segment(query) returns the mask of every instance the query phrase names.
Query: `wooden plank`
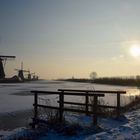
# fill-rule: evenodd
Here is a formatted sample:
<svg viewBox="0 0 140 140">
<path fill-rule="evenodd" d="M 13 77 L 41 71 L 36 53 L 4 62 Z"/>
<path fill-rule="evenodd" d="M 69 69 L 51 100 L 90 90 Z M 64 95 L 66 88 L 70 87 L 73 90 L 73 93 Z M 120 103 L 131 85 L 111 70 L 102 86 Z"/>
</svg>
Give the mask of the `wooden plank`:
<svg viewBox="0 0 140 140">
<path fill-rule="evenodd" d="M 85 107 L 86 115 L 88 115 L 88 108 L 89 100 L 88 93 L 85 97 Z"/>
<path fill-rule="evenodd" d="M 85 106 L 86 104 L 87 103 L 82 103 L 72 102 L 64 101 L 64 104 L 74 105 L 78 105 Z M 98 105 L 98 107 L 104 108 L 108 108 L 117 109 L 117 106 L 113 106 L 105 105 Z M 88 106 L 93 106 L 93 104 L 88 104 Z M 60 102 L 58 101 L 57 101 L 58 103 Z"/>
<path fill-rule="evenodd" d="M 35 119 L 36 120 L 38 116 L 38 105 L 37 107 L 38 101 L 38 93 L 35 93 L 34 98 L 34 115 L 32 127 L 34 129 L 36 125 Z"/>
<path fill-rule="evenodd" d="M 121 93 L 122 94 L 126 94 L 126 91 L 109 91 L 95 90 L 85 90 L 71 89 L 58 89 L 58 91 L 62 91 L 67 92 L 69 91 L 74 92 L 85 92 L 92 93 L 90 92 L 95 93 L 107 93 L 116 94 Z"/>
<path fill-rule="evenodd" d="M 85 103 L 80 103 L 74 102 L 64 101 L 64 104 L 79 105 L 84 106 L 87 104 Z M 113 106 L 105 105 L 98 105 L 98 107 L 104 108 L 108 108 L 117 109 L 117 106 Z M 94 106 L 92 104 L 88 104 L 88 106 Z M 58 101 L 57 101 L 58 103 L 60 102 Z"/>
<path fill-rule="evenodd" d="M 93 124 L 96 125 L 97 125 L 97 118 L 98 120 L 97 115 L 97 109 L 98 105 L 97 107 L 98 97 L 96 96 L 94 96 L 93 109 Z"/>
<path fill-rule="evenodd" d="M 87 93 L 80 93 L 74 92 L 76 93 L 72 92 L 68 92 L 64 93 L 66 92 L 62 93 L 65 95 L 69 95 L 80 96 L 86 96 L 87 94 Z M 104 97 L 104 94 L 100 94 L 99 92 L 99 94 L 95 93 L 96 94 L 90 93 L 89 94 L 88 92 L 88 96 L 97 96 Z"/>
<path fill-rule="evenodd" d="M 85 103 L 80 103 L 74 102 L 64 101 L 64 104 L 77 105 L 85 106 L 87 104 Z M 58 102 L 59 104 L 59 101 Z"/>
<path fill-rule="evenodd" d="M 73 92 L 85 92 L 83 93 L 88 92 L 93 92 L 93 90 L 84 90 L 72 89 L 58 89 L 58 91 L 61 91 L 68 92 L 66 91 L 70 92 L 68 91 Z"/>
<path fill-rule="evenodd" d="M 46 105 L 37 104 L 37 108 L 38 107 L 46 108 L 59 110 L 59 107 Z M 34 104 L 33 105 L 34 107 Z"/>
<path fill-rule="evenodd" d="M 63 94 L 59 94 L 59 102 L 60 100 L 59 105 L 59 117 L 61 123 L 63 120 L 63 115 L 64 101 L 64 95 Z"/>
<path fill-rule="evenodd" d="M 66 92 L 62 92 L 56 91 L 57 92 L 47 91 L 31 91 L 32 93 L 36 93 L 40 94 L 44 93 L 45 94 L 59 94 L 57 95 L 61 94 L 68 95 L 83 96 L 86 96 L 87 94 L 87 93 L 80 93 L 74 92 L 76 93 L 72 92 L 68 92 L 64 93 Z M 104 94 L 98 93 L 100 94 L 94 93 L 95 94 L 91 93 L 89 93 L 88 92 L 88 96 L 97 96 L 104 97 Z"/>
<path fill-rule="evenodd" d="M 120 94 L 118 92 L 117 97 L 117 117 L 121 116 L 120 115 Z"/>
<path fill-rule="evenodd" d="M 66 111 L 76 112 L 81 113 L 86 113 L 86 111 L 85 110 L 73 109 L 66 107 L 64 107 L 63 110 Z M 59 107 L 55 106 L 56 107 L 52 106 L 44 105 L 38 104 L 37 106 L 39 107 L 52 109 L 59 110 Z M 88 111 L 88 114 L 93 114 L 93 112 L 92 111 Z M 97 115 L 98 113 L 98 115 L 102 113 L 98 112 Z M 34 105 L 34 104 L 33 103 L 33 105 Z"/>
<path fill-rule="evenodd" d="M 126 91 L 106 91 L 97 90 L 93 91 L 96 93 L 100 93 L 113 94 L 118 94 L 118 93 L 122 94 L 126 94 Z"/>
<path fill-rule="evenodd" d="M 84 110 L 75 109 L 67 108 L 63 108 L 64 111 L 68 111 L 82 113 L 86 113 L 86 111 Z M 57 107 L 45 105 L 38 104 L 37 106 L 39 107 L 46 108 L 59 110 L 59 107 Z M 94 112 L 89 111 L 88 113 L 90 113 L 90 114 Z M 34 105 L 34 104 L 33 103 L 33 105 Z"/>
</svg>

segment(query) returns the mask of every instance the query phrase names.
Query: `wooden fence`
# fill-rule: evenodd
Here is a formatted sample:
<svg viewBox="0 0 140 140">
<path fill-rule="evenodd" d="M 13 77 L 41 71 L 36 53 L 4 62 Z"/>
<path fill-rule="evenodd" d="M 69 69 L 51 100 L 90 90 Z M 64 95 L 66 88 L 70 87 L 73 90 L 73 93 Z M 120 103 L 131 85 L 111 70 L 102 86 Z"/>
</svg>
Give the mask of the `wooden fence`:
<svg viewBox="0 0 140 140">
<path fill-rule="evenodd" d="M 38 117 L 38 107 L 45 108 L 55 109 L 59 111 L 59 121 L 62 122 L 63 120 L 63 112 L 66 111 L 70 111 L 75 112 L 84 113 L 88 115 L 89 114 L 93 114 L 93 124 L 96 125 L 97 125 L 98 112 L 97 114 L 98 107 L 107 108 L 112 108 L 117 110 L 117 116 L 121 115 L 120 114 L 121 107 L 120 104 L 120 95 L 127 93 L 124 91 L 111 91 L 89 90 L 81 90 L 63 89 L 58 89 L 58 91 L 39 91 L 35 90 L 30 92 L 34 93 L 34 105 L 33 103 L 34 109 L 34 114 L 32 126 L 34 129 L 38 122 L 37 123 Z M 38 102 L 38 96 L 42 94 L 47 95 L 59 95 L 58 106 L 43 105 Z M 105 94 L 116 94 L 117 100 L 117 106 L 101 105 L 98 104 L 98 98 L 100 97 L 104 97 Z M 77 96 L 84 97 L 85 99 L 85 103 L 71 102 L 65 101 L 65 99 L 64 97 L 69 95 L 72 96 Z M 66 104 L 73 105 L 85 106 L 85 109 L 83 110 L 73 108 L 69 108 L 65 106 Z M 89 98 L 89 97 L 93 97 L 93 103 L 90 103 Z M 92 107 L 92 110 L 89 110 L 89 106 Z"/>
</svg>

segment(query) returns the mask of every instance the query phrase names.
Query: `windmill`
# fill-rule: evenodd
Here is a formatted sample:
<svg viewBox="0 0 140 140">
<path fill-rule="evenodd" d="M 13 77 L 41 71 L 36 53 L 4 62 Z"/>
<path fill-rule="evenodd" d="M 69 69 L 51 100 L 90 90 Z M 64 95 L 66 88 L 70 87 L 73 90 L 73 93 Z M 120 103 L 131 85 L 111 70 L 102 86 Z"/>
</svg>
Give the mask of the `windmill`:
<svg viewBox="0 0 140 140">
<path fill-rule="evenodd" d="M 28 75 L 28 79 L 31 80 L 32 78 L 32 74 L 34 77 L 35 73 L 29 73 Z"/>
<path fill-rule="evenodd" d="M 34 74 L 36 73 L 34 72 L 35 73 L 30 73 L 30 72 L 29 70 L 28 76 L 28 80 L 38 80 L 38 76 Z"/>
<path fill-rule="evenodd" d="M 36 73 L 35 72 L 31 73 L 30 74 L 30 70 L 28 70 L 28 80 L 38 80 L 38 76 L 34 74 Z"/>
<path fill-rule="evenodd" d="M 32 75 L 35 75 L 35 73 L 31 73 L 30 70 L 26 71 L 27 73 L 28 71 L 27 78 L 28 80 L 32 80 Z"/>
<path fill-rule="evenodd" d="M 28 71 L 23 69 L 23 62 L 21 62 L 21 69 L 16 69 L 14 70 L 18 71 L 18 76 L 23 82 L 25 80 L 24 76 L 24 72 L 30 72 Z"/>
<path fill-rule="evenodd" d="M 16 58 L 16 56 L 7 56 L 1 55 L 0 58 L 0 79 L 4 79 L 5 77 L 5 75 L 4 68 L 7 60 L 11 60 Z"/>
</svg>

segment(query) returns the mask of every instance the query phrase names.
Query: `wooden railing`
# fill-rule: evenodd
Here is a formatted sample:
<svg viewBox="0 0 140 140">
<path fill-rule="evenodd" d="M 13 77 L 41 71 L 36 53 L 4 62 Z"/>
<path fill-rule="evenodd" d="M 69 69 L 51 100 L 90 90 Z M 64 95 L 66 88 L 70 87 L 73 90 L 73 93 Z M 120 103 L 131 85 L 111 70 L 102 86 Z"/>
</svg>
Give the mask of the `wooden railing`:
<svg viewBox="0 0 140 140">
<path fill-rule="evenodd" d="M 102 94 L 100 93 L 105 94 L 112 94 L 116 95 L 117 106 L 116 104 L 116 106 L 108 105 L 98 105 L 98 107 L 105 108 L 109 108 L 116 109 L 117 113 L 117 117 L 121 116 L 120 115 L 121 109 L 121 107 L 122 109 L 120 100 L 121 98 L 121 94 L 126 94 L 126 91 L 119 91 L 121 90 L 117 91 L 111 91 L 97 90 L 84 90 L 70 89 L 58 89 L 58 91 L 65 92 L 65 93 L 68 92 L 78 92 L 87 93 L 87 94 L 89 93 L 96 94 L 94 93 L 98 94 Z M 91 105 L 89 102 L 88 95 L 86 98 L 86 102 L 85 100 L 87 110 L 88 110 L 88 106 L 92 106 Z M 73 102 L 71 103 L 72 102 L 67 103 L 66 101 L 66 104 L 73 104 Z"/>
<path fill-rule="evenodd" d="M 97 114 L 98 107 L 107 108 L 112 108 L 117 109 L 117 116 L 121 115 L 120 114 L 120 107 L 121 109 L 120 102 L 120 95 L 127 93 L 124 91 L 105 91 L 95 90 L 97 91 L 89 90 L 81 90 L 63 89 L 58 89 L 58 91 L 35 91 L 37 90 L 33 91 L 30 92 L 34 93 L 34 105 L 33 103 L 34 109 L 34 114 L 32 126 L 35 127 L 36 123 L 37 125 L 38 113 L 38 107 L 54 109 L 57 109 L 59 112 L 59 121 L 62 122 L 63 118 L 63 112 L 66 111 L 70 111 L 74 112 L 85 113 L 86 115 L 91 114 L 93 114 L 93 124 L 96 125 L 97 125 L 98 113 Z M 38 103 L 38 95 L 42 95 L 40 94 L 49 95 L 58 95 L 59 97 L 58 101 L 58 106 L 43 105 Z M 111 94 L 117 94 L 117 106 L 116 106 L 98 105 L 98 97 L 104 97 L 104 93 L 105 95 L 106 93 Z M 85 103 L 73 102 L 65 101 L 64 98 L 65 100 L 64 96 L 69 96 L 67 95 L 73 96 L 77 96 L 84 97 L 85 99 Z M 85 110 L 82 110 L 73 108 L 69 108 L 65 106 L 67 104 L 74 105 L 85 106 Z M 89 97 L 93 97 L 93 103 L 90 103 L 89 98 Z M 89 106 L 92 107 L 92 110 L 89 110 Z"/>
</svg>

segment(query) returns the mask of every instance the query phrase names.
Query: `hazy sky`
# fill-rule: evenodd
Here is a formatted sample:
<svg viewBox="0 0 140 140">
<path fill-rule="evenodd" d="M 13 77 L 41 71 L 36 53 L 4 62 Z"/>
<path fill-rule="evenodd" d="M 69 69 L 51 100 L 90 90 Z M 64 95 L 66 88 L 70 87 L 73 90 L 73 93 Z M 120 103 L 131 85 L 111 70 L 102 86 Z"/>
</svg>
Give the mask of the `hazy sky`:
<svg viewBox="0 0 140 140">
<path fill-rule="evenodd" d="M 98 76 L 111 76 L 134 75 L 140 74 L 140 56 L 134 57 L 130 51 L 131 46 L 135 44 L 138 46 L 140 42 L 140 0 L 0 0 L 0 55 L 16 55 L 16 59 L 13 61 L 7 61 L 5 69 L 7 76 L 16 74 L 13 68 L 19 68 L 21 61 L 23 61 L 25 69 L 29 69 L 33 72 L 35 72 L 42 78 L 66 78 L 74 76 L 75 77 L 89 77 L 90 72 L 94 71 L 98 72 Z"/>
</svg>

